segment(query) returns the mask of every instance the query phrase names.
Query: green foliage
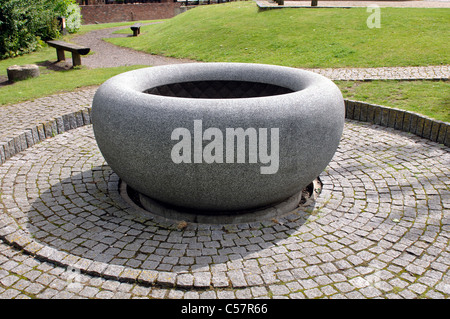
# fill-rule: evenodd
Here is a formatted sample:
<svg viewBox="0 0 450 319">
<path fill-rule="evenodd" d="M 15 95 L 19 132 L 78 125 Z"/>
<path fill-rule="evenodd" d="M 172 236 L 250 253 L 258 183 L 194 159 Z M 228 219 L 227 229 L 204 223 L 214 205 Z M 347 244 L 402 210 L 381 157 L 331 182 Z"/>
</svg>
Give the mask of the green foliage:
<svg viewBox="0 0 450 319">
<path fill-rule="evenodd" d="M 40 15 L 42 12 L 39 1 L 34 2 L 23 0 L 0 0 L 0 58 L 11 57 L 35 50 L 39 43 L 36 35 L 39 30 L 43 29 L 44 25 Z"/>
<path fill-rule="evenodd" d="M 66 16 L 66 28 L 69 33 L 74 33 L 78 31 L 80 29 L 81 25 L 81 21 L 82 15 L 81 17 L 80 7 L 75 3 L 71 3 L 67 8 L 65 16 Z"/>
<path fill-rule="evenodd" d="M 80 8 L 75 0 L 46 0 L 52 3 L 54 7 L 54 11 L 57 16 L 62 16 L 66 18 L 66 30 L 70 33 L 75 33 L 80 29 L 81 25 L 81 17 L 82 19 Z"/>
<path fill-rule="evenodd" d="M 75 0 L 49 0 L 49 2 L 53 3 L 54 9 L 57 15 L 61 16 L 65 16 L 67 9 L 70 4 L 75 3 Z"/>
<path fill-rule="evenodd" d="M 40 46 L 41 40 L 53 39 L 59 36 L 58 25 L 56 18 L 59 16 L 67 16 L 70 20 L 70 27 L 69 32 L 75 32 L 80 28 L 81 17 L 78 5 L 75 4 L 75 0 L 0 0 L 0 59 L 18 56 L 35 50 Z"/>
</svg>

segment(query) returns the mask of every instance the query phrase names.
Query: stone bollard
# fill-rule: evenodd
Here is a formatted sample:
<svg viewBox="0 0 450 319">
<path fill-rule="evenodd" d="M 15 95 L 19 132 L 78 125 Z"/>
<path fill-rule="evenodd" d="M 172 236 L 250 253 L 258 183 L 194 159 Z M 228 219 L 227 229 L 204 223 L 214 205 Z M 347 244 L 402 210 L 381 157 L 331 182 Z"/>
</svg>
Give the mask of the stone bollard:
<svg viewBox="0 0 450 319">
<path fill-rule="evenodd" d="M 29 65 L 17 66 L 19 65 L 14 65 L 7 68 L 7 70 L 8 80 L 12 82 L 17 81 L 23 80 L 34 77 L 38 77 L 40 74 L 39 68 L 37 65 L 33 64 L 27 64 Z"/>
</svg>

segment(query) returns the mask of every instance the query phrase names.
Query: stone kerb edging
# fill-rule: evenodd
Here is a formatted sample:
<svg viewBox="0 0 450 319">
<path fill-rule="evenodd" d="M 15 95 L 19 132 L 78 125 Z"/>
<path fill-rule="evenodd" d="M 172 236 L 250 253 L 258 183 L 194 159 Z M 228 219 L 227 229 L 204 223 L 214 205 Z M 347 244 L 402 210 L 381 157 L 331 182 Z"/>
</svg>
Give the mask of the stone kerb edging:
<svg viewBox="0 0 450 319">
<path fill-rule="evenodd" d="M 440 144 L 443 144 L 448 147 L 450 146 L 450 123 L 446 122 L 438 121 L 416 113 L 399 109 L 386 107 L 379 105 L 350 100 L 345 100 L 346 118 L 349 119 L 365 122 L 369 122 L 381 126 L 388 127 L 407 132 Z"/>
<path fill-rule="evenodd" d="M 183 286 L 183 281 L 178 280 L 178 276 L 195 276 L 188 274 L 181 274 L 163 271 L 139 269 L 96 261 L 81 257 L 41 244 L 32 238 L 21 229 L 17 227 L 14 219 L 8 215 L 2 214 L 0 221 L 0 239 L 10 245 L 39 260 L 47 262 L 85 274 L 132 283 L 150 286 L 156 285 L 166 287 L 207 289 L 212 286 L 219 288 L 212 282 L 211 278 L 203 278 L 194 282 L 192 277 L 189 285 Z M 437 121 L 418 114 L 402 110 L 357 101 L 345 100 L 346 118 L 359 121 L 370 122 L 380 126 L 389 127 L 411 133 L 435 142 L 450 146 L 450 123 Z M 58 117 L 29 129 L 5 142 L 0 144 L 1 164 L 13 155 L 46 139 L 79 127 L 91 124 L 90 107 L 86 107 L 82 110 Z M 241 288 L 229 283 L 224 287 Z"/>
<path fill-rule="evenodd" d="M 90 118 L 91 107 L 87 107 L 81 110 L 60 116 L 54 118 L 48 121 L 38 124 L 33 127 L 25 129 L 23 132 L 5 141 L 0 141 L 0 166 L 8 159 L 18 153 L 44 140 L 65 132 L 82 126 L 91 124 L 91 116 Z"/>
<path fill-rule="evenodd" d="M 43 262 L 48 262 L 64 268 L 70 269 L 87 275 L 98 276 L 108 279 L 118 280 L 122 282 L 137 283 L 150 286 L 156 284 L 163 286 L 175 287 L 176 278 L 178 274 L 167 272 L 140 269 L 136 269 L 119 265 L 108 264 L 103 262 L 94 261 L 73 255 L 67 253 L 48 246 L 43 245 L 35 241 L 28 236 L 21 230 L 13 226 L 8 226 L 14 223 L 9 216 L 0 220 L 0 239 L 9 245 L 23 251 L 25 253 Z M 205 288 L 210 287 L 209 283 Z M 180 288 L 179 284 L 176 286 Z"/>
</svg>

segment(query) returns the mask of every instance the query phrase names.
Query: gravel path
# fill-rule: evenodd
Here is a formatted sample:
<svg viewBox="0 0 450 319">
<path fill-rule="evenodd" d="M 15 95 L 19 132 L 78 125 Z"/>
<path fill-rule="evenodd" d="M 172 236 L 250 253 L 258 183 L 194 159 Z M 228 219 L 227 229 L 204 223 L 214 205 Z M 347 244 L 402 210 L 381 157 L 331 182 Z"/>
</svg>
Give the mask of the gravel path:
<svg viewBox="0 0 450 319">
<path fill-rule="evenodd" d="M 82 64 L 92 68 L 97 68 L 123 66 L 134 65 L 149 65 L 153 66 L 171 64 L 191 62 L 196 62 L 186 59 L 178 59 L 154 55 L 149 54 L 127 48 L 117 46 L 102 40 L 103 38 L 120 37 L 128 37 L 128 34 L 113 34 L 114 31 L 130 27 L 120 27 L 97 30 L 75 37 L 72 41 L 78 44 L 90 47 L 94 54 L 86 56 L 82 58 Z"/>
</svg>

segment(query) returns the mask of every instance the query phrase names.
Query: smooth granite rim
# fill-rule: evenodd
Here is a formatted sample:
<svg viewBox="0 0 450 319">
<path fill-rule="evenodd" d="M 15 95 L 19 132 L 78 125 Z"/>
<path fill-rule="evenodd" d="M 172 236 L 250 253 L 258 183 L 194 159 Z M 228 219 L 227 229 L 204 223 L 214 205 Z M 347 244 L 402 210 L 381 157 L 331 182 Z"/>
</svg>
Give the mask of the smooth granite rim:
<svg viewBox="0 0 450 319">
<path fill-rule="evenodd" d="M 302 95 L 308 94 L 313 84 L 317 84 L 321 80 L 326 78 L 313 72 L 288 67 L 250 63 L 218 63 L 190 63 L 179 65 L 169 65 L 145 68 L 129 71 L 115 76 L 105 82 L 103 86 L 108 86 L 113 87 L 116 94 L 124 95 L 129 94 L 138 94 L 139 98 L 149 100 L 157 99 L 158 101 L 167 99 L 173 102 L 179 98 L 146 93 L 149 89 L 165 85 L 177 83 L 199 81 L 243 81 L 265 83 L 287 88 L 294 92 L 284 94 L 298 98 Z M 195 98 L 196 103 L 209 103 L 208 99 Z M 253 97 L 250 99 L 272 99 L 274 96 L 265 96 L 263 97 Z M 244 104 L 246 98 L 239 98 Z M 181 103 L 186 102 L 182 100 Z"/>
</svg>

